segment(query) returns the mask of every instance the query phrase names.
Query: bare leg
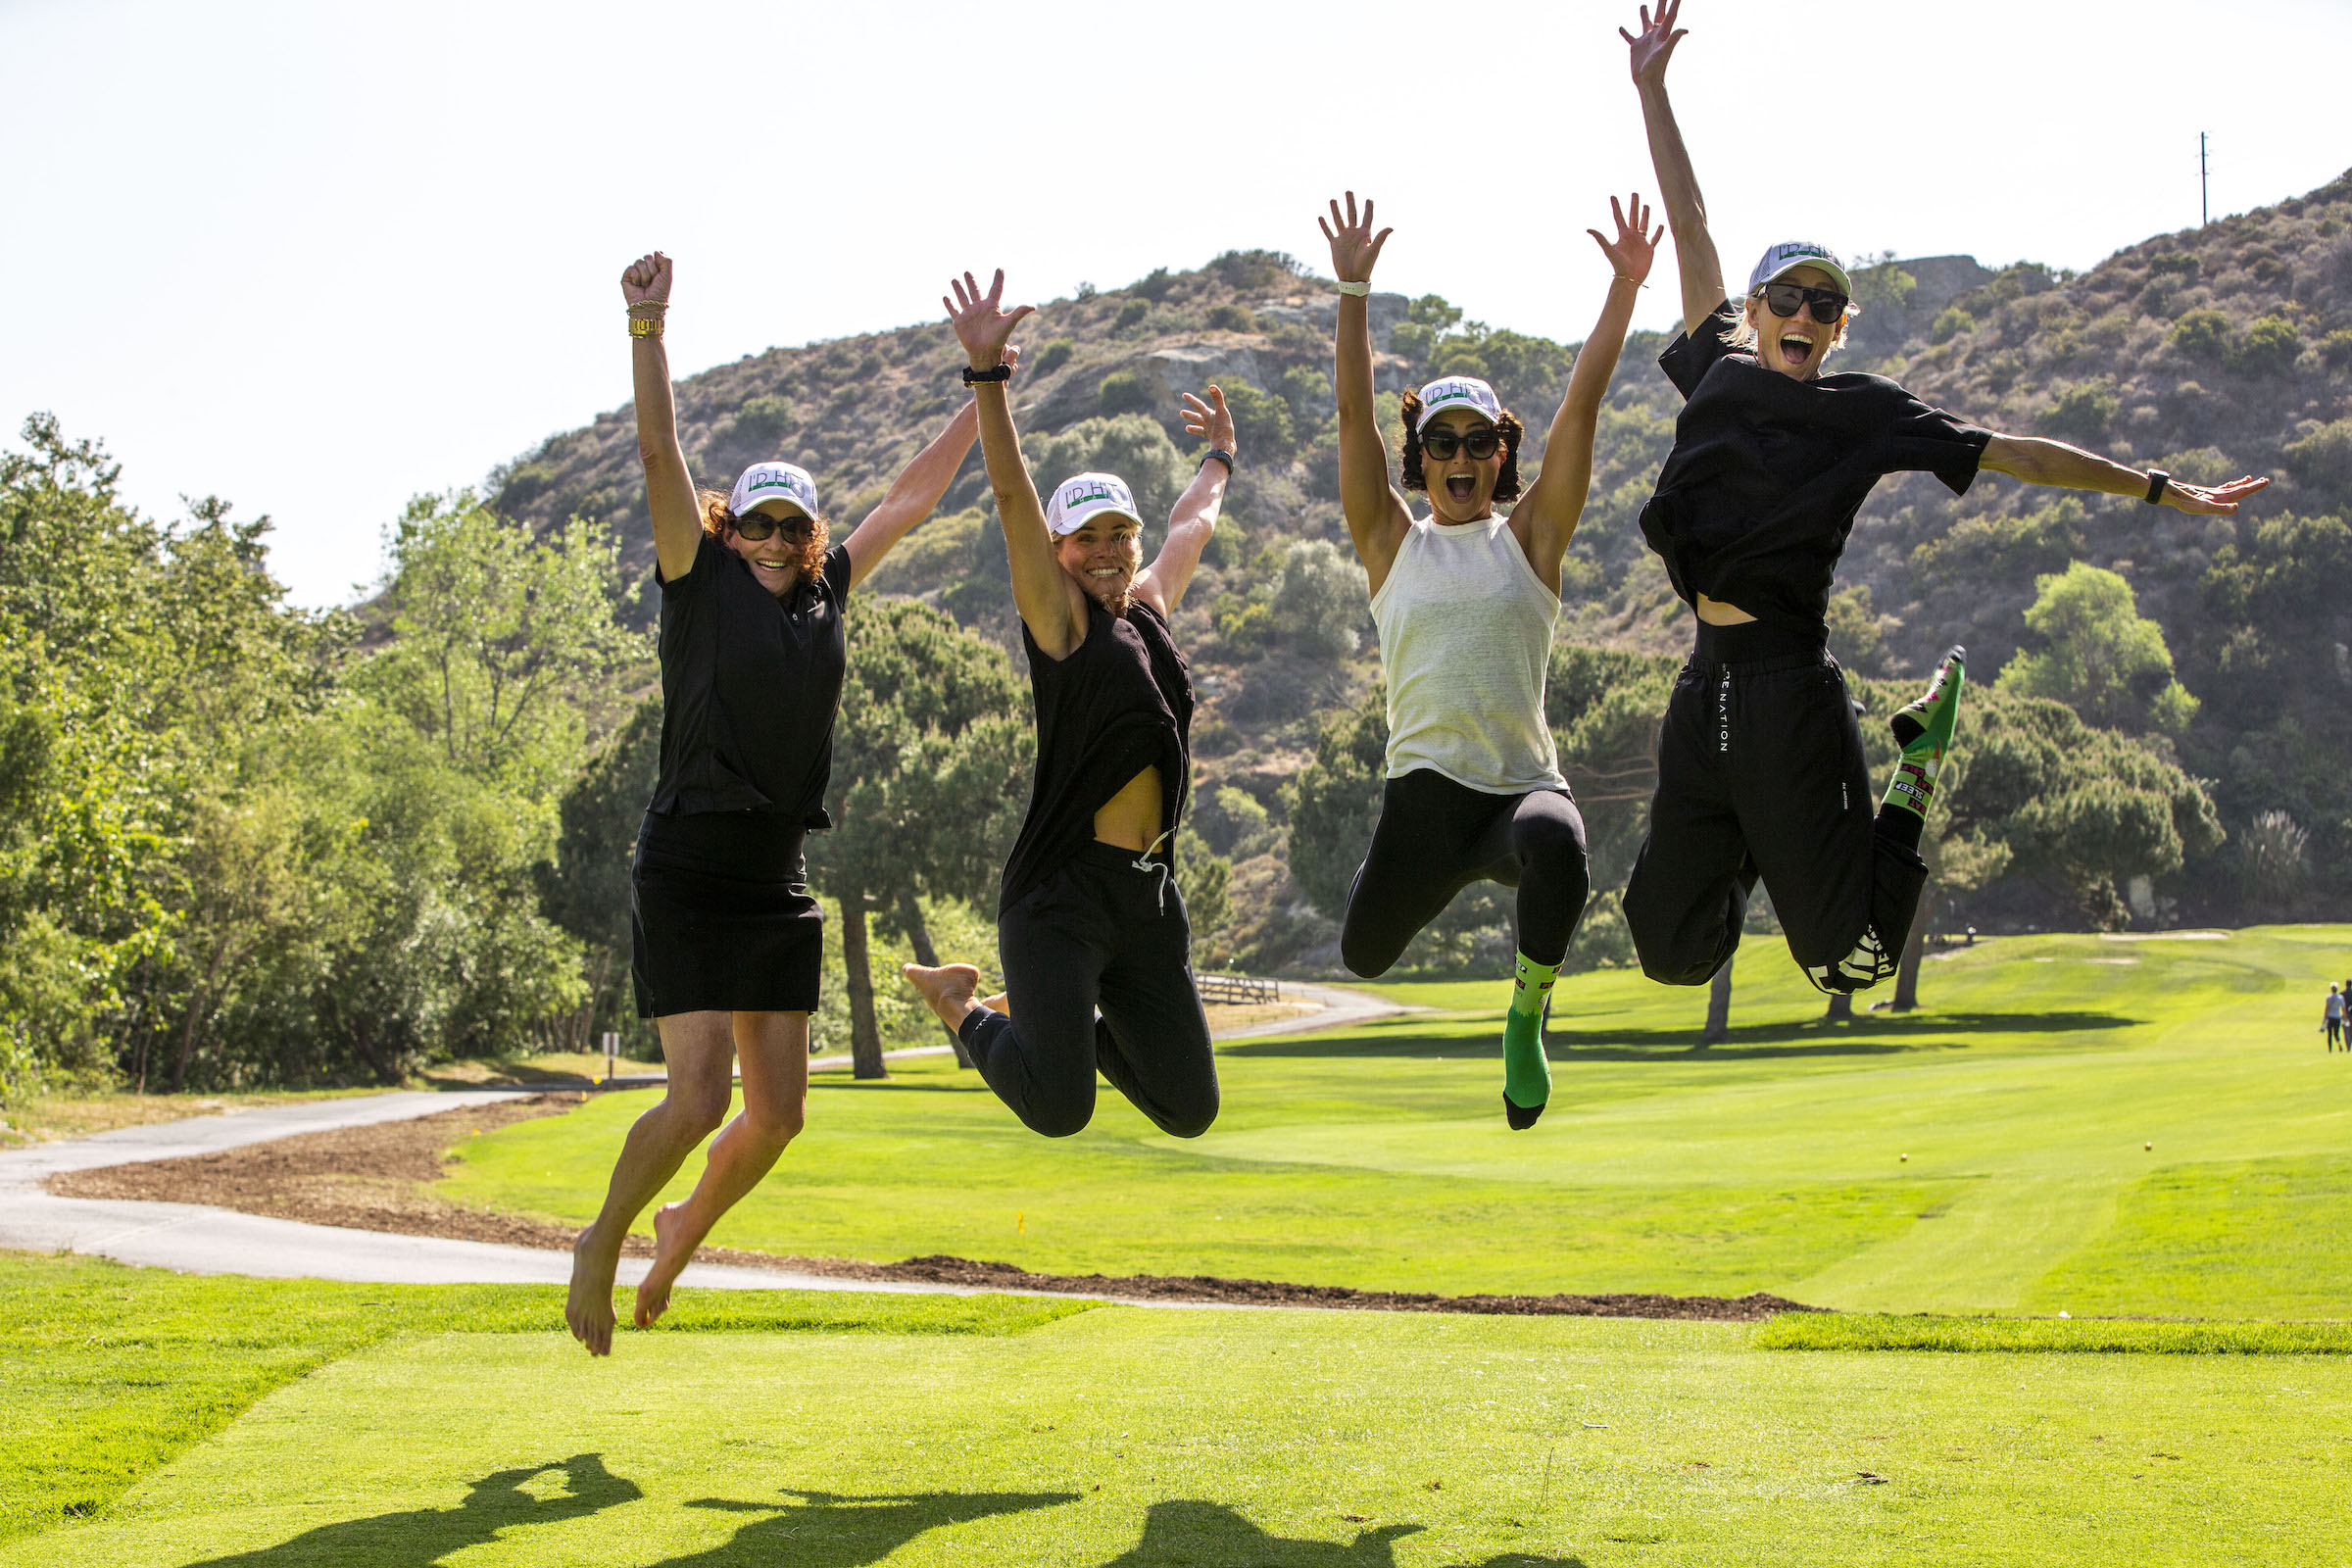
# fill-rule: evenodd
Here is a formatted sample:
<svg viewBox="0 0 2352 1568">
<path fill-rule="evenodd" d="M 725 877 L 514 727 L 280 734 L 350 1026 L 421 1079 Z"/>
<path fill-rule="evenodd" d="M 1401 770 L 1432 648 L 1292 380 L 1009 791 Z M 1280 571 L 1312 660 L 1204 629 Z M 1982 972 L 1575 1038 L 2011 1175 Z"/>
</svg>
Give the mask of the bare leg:
<svg viewBox="0 0 2352 1568">
<path fill-rule="evenodd" d="M 965 1017 L 982 1005 L 995 1005 L 1002 997 L 985 1004 L 974 1001 L 980 973 L 970 964 L 951 964 L 935 967 L 906 964 L 902 966 L 902 974 L 919 994 L 946 1027 L 958 1032 Z"/>
<path fill-rule="evenodd" d="M 704 1173 L 686 1201 L 664 1205 L 654 1216 L 657 1257 L 637 1293 L 634 1320 L 639 1327 L 649 1327 L 666 1310 L 671 1286 L 719 1217 L 759 1185 L 805 1123 L 808 1054 L 808 1012 L 737 1012 L 732 1015 L 735 1046 L 741 1061 L 744 1108 L 711 1144 Z"/>
<path fill-rule="evenodd" d="M 734 1044 L 726 1011 L 701 1011 L 658 1018 L 669 1081 L 663 1099 L 638 1118 L 628 1133 L 600 1214 L 577 1238 L 565 1317 L 572 1332 L 594 1355 L 609 1355 L 614 1317 L 612 1298 L 617 1261 L 631 1223 L 680 1167 L 685 1157 L 722 1123 L 731 1098 Z"/>
</svg>

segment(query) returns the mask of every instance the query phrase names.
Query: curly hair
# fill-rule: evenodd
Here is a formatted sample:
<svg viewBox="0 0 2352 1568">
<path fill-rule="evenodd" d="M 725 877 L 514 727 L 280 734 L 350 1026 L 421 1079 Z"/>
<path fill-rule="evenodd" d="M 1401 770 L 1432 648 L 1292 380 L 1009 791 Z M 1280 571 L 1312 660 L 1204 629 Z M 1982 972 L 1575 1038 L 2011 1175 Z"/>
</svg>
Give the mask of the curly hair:
<svg viewBox="0 0 2352 1568">
<path fill-rule="evenodd" d="M 1402 485 L 1407 491 L 1426 491 L 1422 449 L 1418 429 L 1421 405 L 1417 391 L 1407 390 L 1402 395 L 1401 413 L 1403 429 L 1402 464 Z M 1503 462 L 1493 496 L 1494 502 L 1510 502 L 1520 497 L 1521 485 L 1518 469 L 1518 456 L 1524 433 L 1522 423 L 1515 415 L 1505 409 L 1495 423 L 1503 444 Z"/>
<path fill-rule="evenodd" d="M 800 518 L 778 519 L 784 535 L 795 547 L 794 563 L 803 580 L 813 580 L 821 570 L 828 546 L 829 530 L 825 521 L 819 517 L 808 519 L 805 533 L 794 525 Z M 736 517 L 730 507 L 728 495 L 705 488 L 699 495 L 704 531 L 724 543 L 725 535 L 736 527 Z"/>
</svg>

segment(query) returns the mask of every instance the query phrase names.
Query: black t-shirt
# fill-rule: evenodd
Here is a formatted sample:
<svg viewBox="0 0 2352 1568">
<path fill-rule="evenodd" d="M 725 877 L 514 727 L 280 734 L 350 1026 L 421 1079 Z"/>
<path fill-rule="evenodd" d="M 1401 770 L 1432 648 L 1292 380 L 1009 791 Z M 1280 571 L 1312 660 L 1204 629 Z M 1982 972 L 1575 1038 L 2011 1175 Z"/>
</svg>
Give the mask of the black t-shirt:
<svg viewBox="0 0 2352 1568">
<path fill-rule="evenodd" d="M 1731 347 L 1740 313 L 1728 300 L 1696 336 L 1679 335 L 1660 358 L 1661 367 L 1688 401 L 1677 422 L 1676 442 L 1641 518 L 1645 539 L 1664 560 L 1675 591 L 1693 607 L 1700 593 L 1791 631 L 1824 638 L 1832 578 L 1858 511 L 1881 476 L 1899 471 L 1932 471 L 1957 494 L 1969 490 L 1991 432 L 1926 404 L 1888 378 L 1860 372 L 1835 373 L 1802 382 L 1760 365 L 1752 352 Z"/>
<path fill-rule="evenodd" d="M 1008 909 L 1094 839 L 1094 814 L 1146 767 L 1157 766 L 1161 774 L 1162 833 L 1170 833 L 1179 818 L 1189 780 L 1189 728 L 1195 699 L 1186 662 L 1173 647 L 1166 621 L 1149 605 L 1131 599 L 1126 616 L 1113 616 L 1090 596 L 1086 640 L 1059 662 L 1047 656 L 1023 626 L 1037 724 L 1037 765 L 1030 809 L 1002 877 L 1000 912 Z M 1153 853 L 1172 871 L 1175 863 L 1172 838 Z"/>
<path fill-rule="evenodd" d="M 760 584 L 741 556 L 706 532 L 689 572 L 661 584 L 659 649 L 663 698 L 661 775 L 650 809 L 663 815 L 738 810 L 772 811 L 797 828 L 830 827 L 822 800 L 829 780 L 833 731 L 846 671 L 845 612 L 852 569 L 845 545 L 829 550 L 815 580 L 802 580 L 780 599 Z"/>
</svg>

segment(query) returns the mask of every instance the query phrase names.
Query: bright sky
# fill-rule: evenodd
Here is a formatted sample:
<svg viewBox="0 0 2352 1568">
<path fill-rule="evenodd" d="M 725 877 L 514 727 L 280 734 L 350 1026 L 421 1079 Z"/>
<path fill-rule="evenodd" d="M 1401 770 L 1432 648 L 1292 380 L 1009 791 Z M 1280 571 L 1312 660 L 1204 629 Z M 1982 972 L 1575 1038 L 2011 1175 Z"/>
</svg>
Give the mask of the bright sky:
<svg viewBox="0 0 2352 1568">
<path fill-rule="evenodd" d="M 1447 296 L 1477 318 L 1571 340 L 1588 331 L 1607 270 L 1582 229 L 1605 220 L 1607 193 L 1652 185 L 1613 0 L 1499 0 L 1451 6 L 1265 0 L 1241 9 L 1102 3 L 880 4 L 307 3 L 0 0 L 0 143 L 9 153 L 0 246 L 16 270 L 0 369 L 0 437 L 40 409 L 113 448 L 130 500 L 161 517 L 209 493 L 276 518 L 275 566 L 305 604 L 344 602 L 376 570 L 382 530 L 410 495 L 458 486 L 628 397 L 617 272 L 657 245 L 680 265 L 669 341 L 678 374 L 770 347 L 932 319 L 951 270 L 1005 267 L 1017 297 L 1038 301 L 1254 246 L 1289 251 L 1328 272 L 1315 215 L 1344 186 L 1373 193 L 1396 229 L 1377 285 Z M 2278 0 L 2247 26 L 2205 0 L 2011 0 L 1827 6 L 1687 0 L 1673 83 L 1731 270 L 1774 239 L 1805 235 L 1843 249 L 2088 266 L 2123 245 L 2198 220 L 2197 132 L 2211 131 L 2216 217 L 2308 190 L 2352 165 L 2340 67 L 2352 54 L 2352 8 L 2337 0 Z M 1667 256 L 1642 324 L 1675 316 Z"/>
</svg>

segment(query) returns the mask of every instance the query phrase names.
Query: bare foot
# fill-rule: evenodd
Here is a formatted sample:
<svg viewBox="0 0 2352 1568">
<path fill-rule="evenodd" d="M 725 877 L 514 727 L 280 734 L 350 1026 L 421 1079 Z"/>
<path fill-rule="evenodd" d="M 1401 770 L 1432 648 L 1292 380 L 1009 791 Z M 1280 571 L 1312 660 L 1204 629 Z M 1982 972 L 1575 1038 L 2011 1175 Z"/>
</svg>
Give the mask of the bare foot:
<svg viewBox="0 0 2352 1568">
<path fill-rule="evenodd" d="M 584 1229 L 576 1240 L 565 1315 L 570 1331 L 593 1355 L 609 1355 L 615 1319 L 612 1297 L 619 1248 L 599 1243 L 594 1226 Z"/>
<path fill-rule="evenodd" d="M 690 1260 L 694 1249 L 679 1232 L 684 1220 L 684 1202 L 673 1202 L 658 1208 L 653 1221 L 657 1250 L 656 1258 L 637 1291 L 634 1318 L 637 1327 L 650 1328 L 668 1308 L 670 1288 Z"/>
<path fill-rule="evenodd" d="M 979 1005 L 989 1010 L 1010 1016 L 1008 997 L 1003 992 L 982 1001 Z"/>
<path fill-rule="evenodd" d="M 976 1004 L 974 999 L 979 977 L 977 968 L 968 964 L 949 964 L 936 967 L 925 967 L 909 963 L 902 966 L 902 974 L 922 997 L 942 1022 L 951 1030 L 957 1029 Z"/>
</svg>

